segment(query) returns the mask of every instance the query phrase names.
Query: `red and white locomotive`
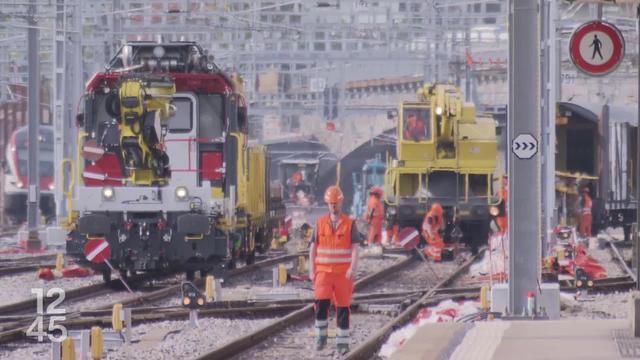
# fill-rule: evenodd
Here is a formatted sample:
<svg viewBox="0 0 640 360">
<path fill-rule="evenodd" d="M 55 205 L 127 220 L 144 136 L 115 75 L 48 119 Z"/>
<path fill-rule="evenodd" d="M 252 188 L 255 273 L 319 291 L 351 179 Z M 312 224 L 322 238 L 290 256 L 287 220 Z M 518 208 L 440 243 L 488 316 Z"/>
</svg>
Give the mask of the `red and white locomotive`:
<svg viewBox="0 0 640 360">
<path fill-rule="evenodd" d="M 132 42 L 124 45 L 110 63 L 105 72 L 95 74 L 86 86 L 83 115 L 79 117 L 78 154 L 82 154 L 78 168 L 68 226 L 70 230 L 66 251 L 82 259 L 83 246 L 91 239 L 106 239 L 110 249 L 110 262 L 122 272 L 173 269 L 186 270 L 189 277 L 195 270 L 206 271 L 233 267 L 239 258 L 252 263 L 256 251 L 266 250 L 275 228 L 282 222 L 285 212 L 280 191 L 271 191 L 268 163 L 264 146 L 247 144 L 248 127 L 246 103 L 237 83 L 220 70 L 198 45 L 192 42 Z M 105 279 L 111 275 L 104 267 Z"/>
</svg>

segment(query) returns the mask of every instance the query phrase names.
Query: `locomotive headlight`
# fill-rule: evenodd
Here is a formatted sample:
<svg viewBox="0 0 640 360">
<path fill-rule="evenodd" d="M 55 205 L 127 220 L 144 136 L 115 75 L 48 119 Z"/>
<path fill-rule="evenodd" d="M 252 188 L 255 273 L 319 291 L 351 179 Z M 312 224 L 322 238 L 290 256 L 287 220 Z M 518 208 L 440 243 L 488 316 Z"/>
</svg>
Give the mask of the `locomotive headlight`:
<svg viewBox="0 0 640 360">
<path fill-rule="evenodd" d="M 55 186 L 52 182 L 48 187 L 50 191 L 53 191 L 55 188 Z"/>
<path fill-rule="evenodd" d="M 494 217 L 498 216 L 499 214 L 499 208 L 496 206 L 490 206 L 489 211 L 490 215 Z"/>
<path fill-rule="evenodd" d="M 188 191 L 186 187 L 182 186 L 178 186 L 175 191 L 175 195 L 178 200 L 184 200 L 186 199 L 188 195 Z"/>
<path fill-rule="evenodd" d="M 435 111 L 436 115 L 441 115 L 443 111 L 442 107 L 439 107 L 439 106 L 435 108 Z"/>
<path fill-rule="evenodd" d="M 113 188 L 111 187 L 104 187 L 102 190 L 102 196 L 104 200 L 113 200 L 115 193 Z"/>
<path fill-rule="evenodd" d="M 14 184 L 19 188 L 23 188 L 24 187 L 24 183 L 22 181 L 18 181 Z"/>
</svg>

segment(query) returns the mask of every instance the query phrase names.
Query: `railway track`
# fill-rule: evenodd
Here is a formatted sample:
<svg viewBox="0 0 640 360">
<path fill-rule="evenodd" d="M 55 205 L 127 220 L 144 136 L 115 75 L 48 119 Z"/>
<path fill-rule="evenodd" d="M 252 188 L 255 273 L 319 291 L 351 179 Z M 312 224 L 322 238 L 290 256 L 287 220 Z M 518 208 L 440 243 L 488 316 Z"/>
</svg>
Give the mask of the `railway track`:
<svg viewBox="0 0 640 360">
<path fill-rule="evenodd" d="M 15 235 L 20 230 L 21 226 L 22 225 L 5 225 L 0 228 L 0 237 L 7 237 Z"/>
<path fill-rule="evenodd" d="M 45 255 L 40 255 L 9 259 L 0 259 L 0 276 L 9 275 L 37 270 L 42 267 L 55 267 L 54 262 L 56 258 L 56 254 L 49 254 Z"/>
<path fill-rule="evenodd" d="M 396 313 L 405 314 L 402 310 L 407 306 L 417 306 L 425 296 L 431 297 L 436 296 L 450 298 L 452 293 L 456 293 L 460 296 L 468 296 L 472 295 L 466 290 L 456 289 L 444 289 L 446 285 L 450 283 L 471 264 L 472 260 L 459 267 L 449 276 L 442 276 L 442 279 L 430 277 L 433 286 L 405 291 L 382 291 L 362 293 L 363 289 L 380 288 L 374 284 L 382 280 L 389 282 L 390 278 L 398 277 L 401 272 L 417 270 L 412 266 L 426 265 L 412 258 L 391 268 L 386 268 L 356 282 L 354 290 L 352 322 L 355 326 L 352 330 L 353 338 L 359 343 L 365 342 L 367 333 L 376 331 L 381 328 L 397 317 L 389 317 L 389 313 Z M 312 328 L 313 305 L 309 304 L 262 328 L 201 356 L 199 359 L 251 359 L 255 358 L 268 359 L 296 358 L 301 359 L 311 356 L 315 358 L 331 358 L 335 356 L 331 342 L 322 353 L 309 353 L 314 338 L 305 333 Z M 403 287 L 401 283 L 395 287 Z M 443 291 L 438 296 L 439 289 Z M 377 313 L 383 308 L 383 313 Z M 418 270 L 427 270 L 423 267 Z M 370 327 L 365 330 L 361 327 Z"/>
<path fill-rule="evenodd" d="M 28 324 L 34 320 L 27 315 L 36 311 L 36 299 L 29 299 L 20 302 L 0 307 L 0 324 L 4 319 L 5 323 L 0 325 L 0 345 L 22 339 L 27 329 Z M 115 303 L 121 303 L 126 307 L 148 305 L 160 300 L 165 299 L 177 294 L 182 290 L 179 282 L 164 287 L 160 289 L 141 294 L 122 301 L 118 301 L 101 306 L 97 306 L 90 310 L 101 311 L 110 311 Z M 68 301 L 78 302 L 97 297 L 103 296 L 115 290 L 106 284 L 100 283 L 68 291 L 66 293 L 64 306 L 68 306 Z M 227 273 L 227 277 L 232 278 L 265 268 L 280 263 L 293 260 L 302 254 L 291 254 L 265 260 L 244 267 L 231 270 Z M 99 321 L 96 317 L 83 315 L 82 310 L 66 314 L 67 321 L 60 323 L 73 327 L 88 323 Z M 140 275 L 136 281 L 147 281 L 154 278 L 154 274 Z M 197 279 L 194 283 L 202 286 L 203 279 Z M 45 301 L 45 307 L 49 304 Z"/>
</svg>

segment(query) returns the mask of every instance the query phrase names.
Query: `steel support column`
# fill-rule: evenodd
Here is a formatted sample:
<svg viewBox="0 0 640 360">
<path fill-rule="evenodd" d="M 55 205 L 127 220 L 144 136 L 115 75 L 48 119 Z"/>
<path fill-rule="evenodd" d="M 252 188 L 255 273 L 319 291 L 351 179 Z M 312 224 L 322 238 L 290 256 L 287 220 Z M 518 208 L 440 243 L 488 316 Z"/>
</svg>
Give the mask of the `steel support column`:
<svg viewBox="0 0 640 360">
<path fill-rule="evenodd" d="M 543 4 L 541 17 L 542 23 L 541 27 L 543 40 L 542 83 L 542 137 L 541 141 L 542 169 L 542 234 L 543 238 L 542 251 L 543 257 L 546 252 L 547 247 L 552 240 L 553 230 L 557 222 L 557 209 L 555 199 L 555 148 L 556 138 L 555 123 L 557 103 L 557 88 L 559 84 L 556 77 L 556 42 L 556 27 L 557 5 L 556 0 L 543 0 Z"/>
<path fill-rule="evenodd" d="M 37 27 L 36 12 L 37 7 L 36 0 L 30 0 L 29 12 L 28 45 L 28 159 L 27 223 L 29 235 L 27 241 L 27 248 L 31 250 L 40 249 L 41 243 L 38 234 L 39 183 L 39 143 L 38 138 L 40 98 L 39 51 L 39 31 Z"/>
<path fill-rule="evenodd" d="M 537 290 L 540 276 L 540 157 L 538 153 L 528 160 L 519 159 L 511 150 L 508 157 L 509 191 L 508 213 L 509 221 L 509 311 L 514 314 L 519 314 L 526 308 L 528 291 L 539 295 Z M 539 6 L 537 1 L 523 0 L 510 0 L 509 5 L 509 81 L 508 132 L 509 146 L 513 146 L 513 141 L 519 134 L 530 134 L 540 142 L 540 90 L 539 83 L 540 77 Z"/>
<path fill-rule="evenodd" d="M 55 180 L 55 187 L 56 213 L 59 226 L 68 212 L 63 196 L 63 192 L 71 179 L 69 168 L 65 166 L 64 173 L 59 170 L 62 165 L 63 159 L 75 159 L 76 137 L 75 118 L 77 106 L 83 91 L 83 73 L 81 43 L 82 28 L 81 23 L 81 2 L 74 0 L 57 0 L 56 5 L 57 12 L 56 16 L 54 41 L 53 46 L 55 54 L 54 59 L 54 143 L 54 159 L 57 169 L 54 174 Z"/>
<path fill-rule="evenodd" d="M 636 192 L 635 196 L 636 198 L 636 230 L 635 239 L 640 239 L 640 164 L 640 5 L 637 6 L 637 26 L 636 30 L 638 35 L 638 58 L 639 62 L 638 77 L 638 97 L 637 101 L 638 105 L 638 120 L 636 148 L 636 182 L 635 180 Z M 634 254 L 636 266 L 636 289 L 640 290 L 640 267 L 640 252 L 637 248 L 640 244 L 635 240 L 633 244 L 634 248 Z"/>
</svg>

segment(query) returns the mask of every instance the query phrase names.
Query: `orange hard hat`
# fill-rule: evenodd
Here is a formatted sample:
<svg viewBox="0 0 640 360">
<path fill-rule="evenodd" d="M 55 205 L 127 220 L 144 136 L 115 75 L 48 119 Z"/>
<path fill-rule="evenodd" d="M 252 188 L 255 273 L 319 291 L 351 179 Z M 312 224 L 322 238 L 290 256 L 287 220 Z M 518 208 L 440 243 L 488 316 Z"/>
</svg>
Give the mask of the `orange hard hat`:
<svg viewBox="0 0 640 360">
<path fill-rule="evenodd" d="M 440 204 L 436 202 L 432 204 L 430 211 L 434 212 L 437 215 L 442 216 L 443 210 Z"/>
<path fill-rule="evenodd" d="M 324 199 L 326 203 L 337 203 L 341 202 L 344 198 L 343 194 L 341 190 L 338 186 L 334 185 L 327 188 L 324 195 Z"/>
<path fill-rule="evenodd" d="M 374 186 L 369 190 L 369 194 L 372 195 L 376 195 L 380 197 L 382 197 L 384 193 L 382 188 L 378 187 L 379 186 Z"/>
</svg>

